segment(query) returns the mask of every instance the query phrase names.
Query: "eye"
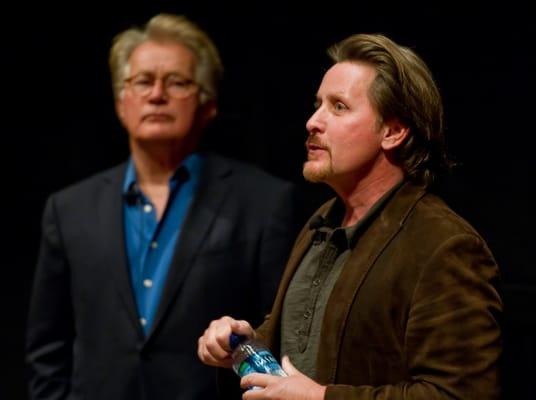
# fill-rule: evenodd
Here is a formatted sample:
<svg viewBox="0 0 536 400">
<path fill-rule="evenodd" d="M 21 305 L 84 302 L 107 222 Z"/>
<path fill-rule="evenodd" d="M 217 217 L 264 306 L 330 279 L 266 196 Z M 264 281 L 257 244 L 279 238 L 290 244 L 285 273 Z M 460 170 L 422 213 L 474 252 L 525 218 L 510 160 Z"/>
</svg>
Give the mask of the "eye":
<svg viewBox="0 0 536 400">
<path fill-rule="evenodd" d="M 169 87 L 175 87 L 182 88 L 188 86 L 191 82 L 191 81 L 183 79 L 174 78 L 170 78 L 169 80 L 168 78 L 167 85 Z"/>
<path fill-rule="evenodd" d="M 339 101 L 338 101 L 334 103 L 334 110 L 338 112 L 342 112 L 348 110 L 348 107 L 343 103 Z"/>
<path fill-rule="evenodd" d="M 145 87 L 152 86 L 153 84 L 153 80 L 150 78 L 146 76 L 141 76 L 137 77 L 132 80 L 132 84 L 135 86 L 144 88 Z"/>
<path fill-rule="evenodd" d="M 165 82 L 166 87 L 173 89 L 182 89 L 186 88 L 192 84 L 193 82 L 192 80 L 180 75 L 176 74 L 171 74 L 164 78 L 165 79 L 164 84 Z"/>
<path fill-rule="evenodd" d="M 317 110 L 319 107 L 320 109 L 321 104 L 322 104 L 320 100 L 315 100 L 315 102 L 313 104 L 314 109 Z"/>
</svg>

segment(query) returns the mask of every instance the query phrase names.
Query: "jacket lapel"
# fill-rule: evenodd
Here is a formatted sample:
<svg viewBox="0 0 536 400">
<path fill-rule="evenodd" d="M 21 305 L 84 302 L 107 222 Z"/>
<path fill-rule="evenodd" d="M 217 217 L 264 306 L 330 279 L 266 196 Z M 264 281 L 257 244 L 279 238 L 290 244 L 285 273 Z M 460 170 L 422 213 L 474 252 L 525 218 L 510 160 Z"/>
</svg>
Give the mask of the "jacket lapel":
<svg viewBox="0 0 536 400">
<path fill-rule="evenodd" d="M 110 171 L 110 173 L 104 176 L 104 187 L 102 195 L 97 205 L 98 209 L 98 219 L 96 223 L 98 230 L 97 234 L 102 238 L 101 242 L 105 244 L 104 250 L 104 259 L 109 264 L 111 277 L 115 280 L 119 295 L 135 328 L 140 336 L 143 337 L 143 332 L 139 323 L 137 310 L 131 284 L 126 251 L 124 232 L 122 183 L 127 165 L 125 163 Z"/>
<path fill-rule="evenodd" d="M 334 382 L 341 341 L 346 328 L 346 321 L 355 298 L 364 280 L 376 261 L 393 237 L 399 232 L 406 218 L 417 202 L 426 193 L 421 186 L 415 186 L 410 183 L 405 183 L 394 195 L 359 240 L 342 270 L 328 301 L 322 326 L 321 337 L 319 347 L 323 349 L 318 353 L 317 366 L 317 377 L 319 382 L 324 383 Z"/>
<path fill-rule="evenodd" d="M 207 155 L 197 193 L 188 212 L 180 237 L 177 243 L 160 302 L 158 306 L 153 324 L 147 337 L 147 342 L 153 336 L 155 331 L 163 320 L 170 306 L 180 289 L 207 235 L 210 231 L 228 192 L 229 188 L 225 181 L 225 177 L 231 173 L 231 168 L 224 158 Z"/>
</svg>

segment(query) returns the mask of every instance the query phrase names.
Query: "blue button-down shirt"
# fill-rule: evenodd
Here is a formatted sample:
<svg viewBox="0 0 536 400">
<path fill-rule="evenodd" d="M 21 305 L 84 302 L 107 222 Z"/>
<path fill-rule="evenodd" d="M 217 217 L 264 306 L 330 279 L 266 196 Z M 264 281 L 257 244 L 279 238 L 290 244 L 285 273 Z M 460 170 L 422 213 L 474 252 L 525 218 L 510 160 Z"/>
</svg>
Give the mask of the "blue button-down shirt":
<svg viewBox="0 0 536 400">
<path fill-rule="evenodd" d="M 128 163 L 123 188 L 125 197 L 123 209 L 124 213 L 124 228 L 131 280 L 138 311 L 139 320 L 145 334 L 149 332 L 164 289 L 167 276 L 177 242 L 180 236 L 182 226 L 198 185 L 204 158 L 198 154 L 192 154 L 184 160 L 182 165 L 176 172 L 169 181 L 170 194 L 163 217 L 158 222 L 155 208 L 149 199 L 139 190 L 136 179 L 136 173 L 132 158 Z"/>
</svg>

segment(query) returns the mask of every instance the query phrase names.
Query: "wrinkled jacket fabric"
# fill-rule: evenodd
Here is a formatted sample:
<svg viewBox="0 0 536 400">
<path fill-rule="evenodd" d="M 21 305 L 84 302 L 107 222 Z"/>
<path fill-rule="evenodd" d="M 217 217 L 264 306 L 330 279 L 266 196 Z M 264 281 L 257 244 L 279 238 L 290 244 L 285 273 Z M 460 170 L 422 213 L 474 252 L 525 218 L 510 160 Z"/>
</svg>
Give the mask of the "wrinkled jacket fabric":
<svg viewBox="0 0 536 400">
<path fill-rule="evenodd" d="M 393 400 L 400 399 L 424 400 L 445 399 L 483 400 L 499 398 L 498 361 L 501 349 L 501 336 L 498 318 L 502 309 L 501 299 L 496 288 L 499 270 L 485 242 L 472 227 L 437 197 L 426 192 L 424 188 L 407 182 L 395 194 L 359 239 L 344 267 L 329 298 L 321 329 L 316 381 L 327 386 L 325 399 Z M 298 237 L 285 270 L 272 311 L 256 332 L 279 355 L 280 325 L 283 300 L 290 281 L 312 241 L 313 231 L 306 226 Z M 326 215 L 334 199 L 320 207 L 316 214 Z"/>
</svg>

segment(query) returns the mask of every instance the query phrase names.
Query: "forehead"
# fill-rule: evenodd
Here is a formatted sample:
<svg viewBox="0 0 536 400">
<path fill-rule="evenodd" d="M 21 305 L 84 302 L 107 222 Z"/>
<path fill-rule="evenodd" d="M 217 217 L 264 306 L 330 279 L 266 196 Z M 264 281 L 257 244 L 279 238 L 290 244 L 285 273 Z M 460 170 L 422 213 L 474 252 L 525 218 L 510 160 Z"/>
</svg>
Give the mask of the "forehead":
<svg viewBox="0 0 536 400">
<path fill-rule="evenodd" d="M 146 41 L 135 48 L 129 58 L 129 64 L 133 73 L 141 71 L 154 72 L 163 72 L 176 71 L 184 73 L 188 72 L 192 72 L 195 64 L 195 57 L 192 51 L 182 44 L 174 42 L 166 42 Z"/>
<path fill-rule="evenodd" d="M 345 96 L 353 97 L 360 94 L 366 94 L 371 84 L 376 76 L 376 72 L 373 66 L 364 63 L 352 62 L 341 62 L 334 65 L 326 72 L 324 76 L 318 92 L 318 96 L 339 94 Z"/>
</svg>

